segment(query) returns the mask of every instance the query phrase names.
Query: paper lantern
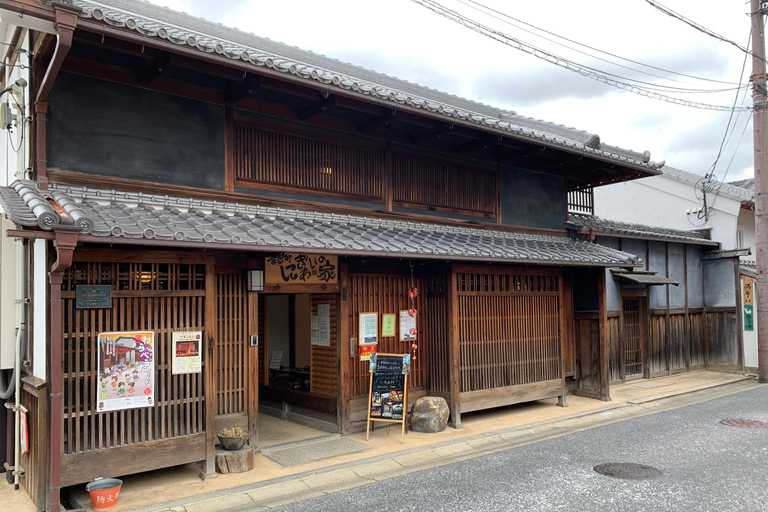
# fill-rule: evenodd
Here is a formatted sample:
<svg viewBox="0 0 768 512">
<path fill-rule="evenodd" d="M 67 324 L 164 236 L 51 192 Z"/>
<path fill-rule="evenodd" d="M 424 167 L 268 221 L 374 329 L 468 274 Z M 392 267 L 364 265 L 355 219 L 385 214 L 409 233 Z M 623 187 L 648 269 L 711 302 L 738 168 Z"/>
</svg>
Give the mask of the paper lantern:
<svg viewBox="0 0 768 512">
<path fill-rule="evenodd" d="M 413 350 L 417 350 L 418 349 L 418 345 L 414 343 L 413 345 L 412 343 L 412 348 Z"/>
<path fill-rule="evenodd" d="M 412 287 L 408 290 L 408 294 L 411 299 L 416 298 L 418 295 L 418 291 L 416 287 Z"/>
<path fill-rule="evenodd" d="M 416 328 L 411 328 L 409 331 L 410 334 L 415 336 L 417 333 L 417 332 Z"/>
<path fill-rule="evenodd" d="M 412 317 L 416 317 L 417 313 L 417 311 L 415 308 L 411 308 L 408 312 L 409 316 Z"/>
</svg>

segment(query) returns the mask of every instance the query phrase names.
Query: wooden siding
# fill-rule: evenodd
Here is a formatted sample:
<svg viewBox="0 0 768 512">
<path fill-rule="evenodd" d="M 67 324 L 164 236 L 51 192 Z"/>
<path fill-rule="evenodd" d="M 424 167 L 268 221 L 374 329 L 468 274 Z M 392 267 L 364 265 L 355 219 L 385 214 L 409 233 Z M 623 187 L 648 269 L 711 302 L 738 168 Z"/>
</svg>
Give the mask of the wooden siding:
<svg viewBox="0 0 768 512">
<path fill-rule="evenodd" d="M 171 450 L 175 444 L 166 442 L 172 439 L 205 438 L 205 407 L 204 374 L 173 375 L 171 332 L 185 330 L 205 330 L 206 265 L 185 263 L 104 263 L 92 261 L 74 263 L 65 273 L 62 295 L 63 301 L 63 397 L 62 486 L 89 480 L 97 476 L 113 476 L 181 463 L 163 449 Z M 155 403 L 152 407 L 106 412 L 97 412 L 98 353 L 97 338 L 99 332 L 148 330 L 155 331 Z M 112 308 L 77 309 L 75 302 L 76 285 L 111 285 L 112 291 Z M 192 443 L 182 459 L 202 460 L 207 457 L 204 443 Z M 125 459 L 152 446 L 143 465 L 125 465 Z M 208 357 L 204 350 L 202 363 L 207 365 Z"/>
<path fill-rule="evenodd" d="M 406 354 L 411 352 L 411 342 L 399 340 L 399 336 L 391 337 L 381 337 L 381 314 L 397 314 L 399 323 L 399 311 L 410 309 L 408 290 L 411 286 L 410 277 L 402 275 L 380 274 L 349 274 L 349 327 L 350 337 L 354 337 L 355 343 L 359 343 L 359 312 L 379 312 L 378 328 L 379 332 L 378 352 Z M 419 347 L 415 352 L 416 359 L 412 363 L 411 373 L 408 380 L 410 389 L 423 389 L 427 383 L 425 373 L 428 341 L 425 327 L 422 323 L 429 314 L 424 296 L 424 282 L 420 279 L 414 279 L 413 284 L 422 292 L 415 300 L 414 304 L 418 312 L 417 319 L 418 334 L 416 343 Z M 369 376 L 369 362 L 361 362 L 359 358 L 359 348 L 355 347 L 355 358 L 350 364 L 349 386 L 351 398 L 368 394 Z"/>
<path fill-rule="evenodd" d="M 46 385 L 37 388 L 27 383 L 25 378 L 22 382 L 22 389 L 20 395 L 21 405 L 27 409 L 27 437 L 29 445 L 29 453 L 21 456 L 20 465 L 24 470 L 24 474 L 19 477 L 20 485 L 27 493 L 32 501 L 36 506 L 38 510 L 44 510 L 46 506 L 48 475 L 48 467 L 47 458 L 49 450 L 48 435 L 47 435 L 49 420 L 47 412 L 48 402 L 48 389 Z"/>
<path fill-rule="evenodd" d="M 559 276 L 503 273 L 458 272 L 456 276 L 458 301 L 458 339 L 460 354 L 460 392 L 465 393 L 561 379 L 560 320 L 559 300 L 561 280 Z"/>
<path fill-rule="evenodd" d="M 574 330 L 576 353 L 576 384 L 578 389 L 588 396 L 597 396 L 600 392 L 600 363 L 599 344 L 600 338 L 598 312 L 575 312 L 574 317 L 575 326 Z M 615 329 L 609 328 L 609 345 L 615 345 L 617 337 L 610 336 L 610 332 Z M 612 318 L 608 317 L 608 322 L 610 327 Z M 615 330 L 618 334 L 618 321 Z"/>
<path fill-rule="evenodd" d="M 326 347 L 315 345 L 311 345 L 310 394 L 335 398 L 338 390 L 338 357 L 337 353 L 338 337 L 338 311 L 337 306 L 338 298 L 337 294 L 312 294 L 310 298 L 311 310 L 311 315 L 318 315 L 318 304 L 328 304 L 330 311 L 330 346 Z"/>
<path fill-rule="evenodd" d="M 248 312 L 244 278 L 241 272 L 217 272 L 216 279 L 217 285 L 217 324 L 215 349 L 217 353 L 217 397 L 216 412 L 217 416 L 232 415 L 247 415 L 247 358 L 246 353 L 248 345 L 247 340 Z"/>
<path fill-rule="evenodd" d="M 381 200 L 383 196 L 381 176 L 384 168 L 384 153 L 292 135 L 274 132 L 237 124 L 235 128 L 234 158 L 236 185 L 247 186 L 248 182 L 339 194 Z"/>
<path fill-rule="evenodd" d="M 708 338 L 708 355 L 707 364 L 729 367 L 737 367 L 739 361 L 738 356 L 739 335 L 737 313 L 734 308 L 721 309 L 706 312 L 707 319 L 706 326 Z"/>
</svg>

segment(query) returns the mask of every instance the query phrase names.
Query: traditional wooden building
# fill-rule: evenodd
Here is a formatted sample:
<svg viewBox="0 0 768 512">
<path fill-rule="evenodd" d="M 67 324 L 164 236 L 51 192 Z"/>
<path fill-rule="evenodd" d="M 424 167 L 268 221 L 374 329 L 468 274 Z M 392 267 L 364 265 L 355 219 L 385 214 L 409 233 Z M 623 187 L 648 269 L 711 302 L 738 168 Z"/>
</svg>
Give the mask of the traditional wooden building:
<svg viewBox="0 0 768 512">
<path fill-rule="evenodd" d="M 569 390 L 606 400 L 611 394 L 607 268 L 631 269 L 644 264 L 629 249 L 578 238 L 567 230 L 568 211 L 592 212 L 592 188 L 658 173 L 649 156 L 603 145 L 596 135 L 532 119 L 431 90 L 143 2 L 126 0 L 52 2 L 0 0 L 14 27 L 10 44 L 34 51 L 29 79 L 31 174 L 0 190 L 2 209 L 14 226 L 5 234 L 23 241 L 32 278 L 31 374 L 25 377 L 20 399 L 28 411 L 30 450 L 17 463 L 25 469 L 21 482 L 41 509 L 59 510 L 59 489 L 99 478 L 201 461 L 203 478 L 213 475 L 214 435 L 223 427 L 242 426 L 251 432 L 251 446 L 258 446 L 258 410 L 345 434 L 365 427 L 369 367 L 360 344 L 376 339 L 378 352 L 412 354 L 409 396 L 443 395 L 451 407 L 451 425 L 460 427 L 462 413 L 555 396 L 564 404 Z M 136 367 L 151 373 L 153 386 L 139 408 L 109 407 L 131 397 L 112 396 L 107 375 L 130 381 L 124 373 Z M 117 349 L 112 332 L 136 335 L 136 353 Z M 376 333 L 361 333 L 360 314 L 377 313 Z M 585 338 L 577 311 L 597 311 Z M 417 310 L 415 327 L 405 328 L 397 320 L 411 309 Z M 395 315 L 395 330 L 383 330 L 384 315 Z M 192 357 L 191 363 L 179 372 L 179 359 Z M 141 356 L 150 344 L 152 366 Z"/>
<path fill-rule="evenodd" d="M 641 266 L 630 269 L 606 269 L 606 305 L 602 321 L 606 322 L 610 361 L 610 381 L 624 381 L 634 378 L 649 378 L 702 369 L 744 372 L 745 364 L 741 334 L 739 259 L 746 251 L 722 251 L 719 243 L 709 239 L 709 230 L 689 231 L 608 220 L 585 214 L 570 214 L 568 225 L 581 236 L 598 244 L 639 255 Z M 586 287 L 577 290 L 574 316 L 577 345 L 590 333 L 590 325 L 600 312 L 596 306 L 595 294 Z"/>
</svg>

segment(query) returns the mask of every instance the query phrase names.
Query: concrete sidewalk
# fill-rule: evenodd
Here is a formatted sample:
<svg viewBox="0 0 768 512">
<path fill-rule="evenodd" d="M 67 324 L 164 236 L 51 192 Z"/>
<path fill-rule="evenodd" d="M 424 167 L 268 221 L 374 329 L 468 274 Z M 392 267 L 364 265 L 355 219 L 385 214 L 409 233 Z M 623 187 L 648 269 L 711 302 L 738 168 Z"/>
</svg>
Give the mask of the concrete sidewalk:
<svg viewBox="0 0 768 512">
<path fill-rule="evenodd" d="M 363 433 L 343 437 L 364 444 L 368 449 L 334 457 L 285 467 L 261 454 L 256 456 L 255 468 L 247 473 L 220 475 L 216 479 L 204 482 L 199 480 L 200 465 L 190 465 L 125 477 L 116 511 L 137 510 L 141 512 L 174 511 L 198 512 L 244 510 L 266 510 L 272 507 L 490 453 L 594 427 L 749 389 L 760 385 L 751 377 L 713 372 L 697 372 L 650 380 L 642 380 L 611 386 L 612 402 L 607 402 L 575 396 L 568 396 L 568 408 L 557 407 L 554 399 L 462 415 L 462 430 L 448 428 L 440 434 L 407 433 L 404 444 L 400 442 L 400 430 L 393 427 L 388 434 L 385 428 L 378 427 L 367 442 Z M 0 502 L 7 503 L 6 498 L 18 498 L 23 491 L 15 492 L 8 486 L 0 491 Z M 83 487 L 72 497 L 82 506 L 91 506 Z M 303 447 L 308 451 L 314 450 L 310 439 Z M 18 511 L 35 510 L 19 503 Z"/>
</svg>

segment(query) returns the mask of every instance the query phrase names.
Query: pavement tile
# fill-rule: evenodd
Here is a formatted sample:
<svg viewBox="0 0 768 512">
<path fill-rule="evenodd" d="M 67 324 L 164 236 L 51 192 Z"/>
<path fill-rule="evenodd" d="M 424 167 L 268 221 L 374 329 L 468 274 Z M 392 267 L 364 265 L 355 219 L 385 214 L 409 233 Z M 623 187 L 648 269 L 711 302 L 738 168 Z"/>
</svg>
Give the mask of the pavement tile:
<svg viewBox="0 0 768 512">
<path fill-rule="evenodd" d="M 475 448 L 482 448 L 489 447 L 493 445 L 498 445 L 503 443 L 503 439 L 497 435 L 495 436 L 486 437 L 478 439 L 469 441 L 468 440 L 468 444 Z"/>
<path fill-rule="evenodd" d="M 335 492 L 339 487 L 346 488 L 355 487 L 372 481 L 361 477 L 351 469 L 349 470 L 334 471 L 329 473 L 324 473 L 303 478 L 302 480 L 311 490 L 321 490 L 327 492 Z"/>
<path fill-rule="evenodd" d="M 353 471 L 362 478 L 367 478 L 374 477 L 377 475 L 391 471 L 396 471 L 404 467 L 395 461 L 390 459 L 391 460 L 384 460 L 371 464 L 367 464 L 354 468 Z"/>
<path fill-rule="evenodd" d="M 253 504 L 251 497 L 243 493 L 239 493 L 218 498 L 190 504 L 186 505 L 185 508 L 187 512 L 215 512 L 233 510 L 231 509 Z"/>
<path fill-rule="evenodd" d="M 255 503 L 260 503 L 268 500 L 280 498 L 284 496 L 302 493 L 311 491 L 310 490 L 309 486 L 301 480 L 293 480 L 256 489 L 247 493 Z"/>
<path fill-rule="evenodd" d="M 279 507 L 285 505 L 326 495 L 326 493 L 318 491 L 308 491 L 300 493 L 287 495 L 280 497 L 276 497 L 273 499 L 258 503 L 257 506 L 266 507 L 261 510 Z"/>
<path fill-rule="evenodd" d="M 475 448 L 467 443 L 461 443 L 437 448 L 433 450 L 436 453 L 441 457 L 451 457 L 473 451 Z"/>
<path fill-rule="evenodd" d="M 395 461 L 405 467 L 420 465 L 434 460 L 439 459 L 439 455 L 430 450 L 405 455 L 399 457 L 395 457 Z"/>
</svg>

